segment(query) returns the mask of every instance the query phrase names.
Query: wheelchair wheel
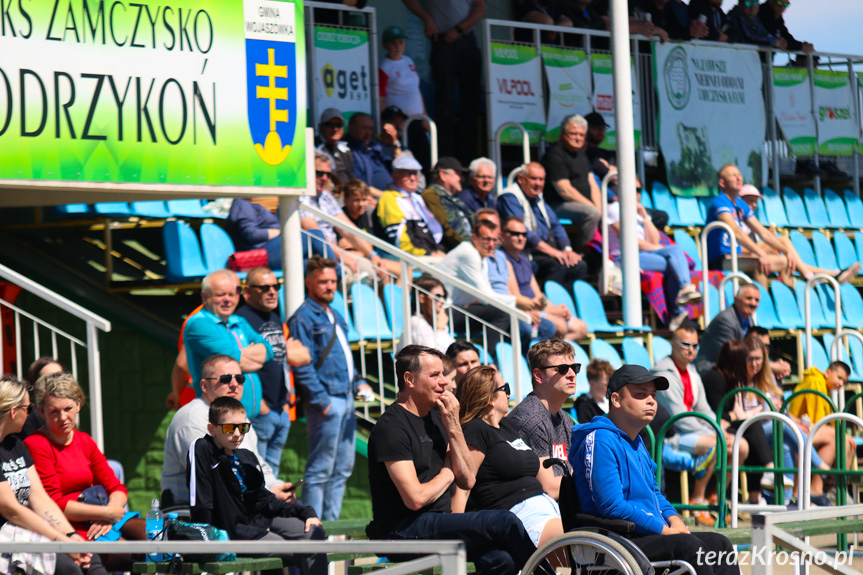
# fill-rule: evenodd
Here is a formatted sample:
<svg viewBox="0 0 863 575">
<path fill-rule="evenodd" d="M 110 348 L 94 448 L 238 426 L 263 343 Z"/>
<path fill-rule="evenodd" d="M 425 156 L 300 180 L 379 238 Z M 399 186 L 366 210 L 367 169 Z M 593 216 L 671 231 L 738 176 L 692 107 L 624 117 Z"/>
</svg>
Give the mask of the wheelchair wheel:
<svg viewBox="0 0 863 575">
<path fill-rule="evenodd" d="M 623 545 L 611 538 L 596 532 L 577 530 L 565 533 L 547 542 L 529 558 L 522 571 L 522 575 L 642 575 L 642 569 L 634 557 Z"/>
</svg>

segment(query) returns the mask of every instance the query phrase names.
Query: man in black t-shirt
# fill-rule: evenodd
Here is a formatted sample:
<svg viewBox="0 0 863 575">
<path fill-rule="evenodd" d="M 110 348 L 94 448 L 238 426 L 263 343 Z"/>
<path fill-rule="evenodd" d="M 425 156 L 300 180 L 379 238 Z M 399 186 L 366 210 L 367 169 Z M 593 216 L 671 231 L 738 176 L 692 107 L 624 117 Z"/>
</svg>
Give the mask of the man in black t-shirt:
<svg viewBox="0 0 863 575">
<path fill-rule="evenodd" d="M 459 405 L 454 395 L 447 391 L 440 351 L 423 346 L 409 345 L 397 355 L 396 365 L 399 393 L 396 403 L 380 417 L 369 439 L 369 472 L 374 520 L 367 527 L 367 535 L 373 539 L 413 540 L 418 539 L 444 540 L 455 539 L 464 541 L 468 560 L 475 562 L 477 572 L 489 575 L 516 575 L 535 549 L 520 520 L 509 511 L 493 510 L 451 514 L 451 487 L 453 483 L 464 489 L 471 489 L 475 482 L 475 469 L 459 423 Z"/>
<path fill-rule="evenodd" d="M 279 283 L 273 272 L 265 267 L 256 267 L 247 274 L 244 296 L 246 304 L 235 313 L 243 318 L 269 342 L 273 349 L 273 359 L 265 364 L 258 372 L 261 382 L 263 396 L 259 415 L 253 423 L 258 437 L 257 451 L 271 467 L 274 474 L 278 475 L 281 453 L 289 432 L 291 421 L 289 411 L 296 399 L 289 365 L 306 365 L 311 361 L 308 349 L 299 341 L 285 336 L 285 329 L 279 311 Z"/>
</svg>

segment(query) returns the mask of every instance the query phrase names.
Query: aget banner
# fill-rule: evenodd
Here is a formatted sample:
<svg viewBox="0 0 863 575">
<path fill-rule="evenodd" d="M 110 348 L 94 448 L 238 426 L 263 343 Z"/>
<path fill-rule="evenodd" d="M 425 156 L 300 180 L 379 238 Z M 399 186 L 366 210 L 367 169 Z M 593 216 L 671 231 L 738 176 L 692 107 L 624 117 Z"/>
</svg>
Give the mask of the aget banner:
<svg viewBox="0 0 863 575">
<path fill-rule="evenodd" d="M 305 87 L 298 80 L 305 77 L 302 0 L 185 0 L 153 1 L 58 0 L 39 2 L 4 2 L 0 14 L 0 145 L 0 180 L 57 181 L 190 185 L 305 187 Z"/>
<path fill-rule="evenodd" d="M 718 169 L 732 162 L 737 165 L 747 183 L 761 184 L 761 156 L 765 133 L 765 108 L 762 95 L 763 75 L 758 53 L 746 50 L 666 44 L 654 44 L 654 69 L 659 109 L 659 143 L 664 155 L 670 188 L 677 194 L 689 196 L 705 196 L 716 190 Z"/>
<path fill-rule="evenodd" d="M 586 115 L 592 111 L 591 102 L 591 72 L 585 51 L 547 46 L 541 46 L 541 53 L 549 94 L 545 138 L 546 142 L 556 142 L 559 138 L 560 126 L 563 119 L 572 114 Z"/>
<path fill-rule="evenodd" d="M 532 143 L 538 143 L 546 127 L 542 79 L 542 66 L 536 47 L 496 43 L 492 42 L 490 46 L 491 50 L 490 80 L 491 108 L 489 115 L 493 134 L 503 123 L 514 122 L 521 124 L 528 132 Z M 500 142 L 507 143 L 520 144 L 522 140 L 521 132 L 515 128 L 503 132 Z"/>
<path fill-rule="evenodd" d="M 815 117 L 818 127 L 818 154 L 842 156 L 852 155 L 857 144 L 859 135 L 859 128 L 854 116 L 854 102 L 848 73 L 824 70 L 814 70 Z"/>
<path fill-rule="evenodd" d="M 613 74 L 613 66 L 611 54 L 592 54 L 591 59 L 591 66 L 593 77 L 593 104 L 595 111 L 601 114 L 608 125 L 605 138 L 600 145 L 601 148 L 612 150 L 616 149 L 616 141 Z M 631 84 L 633 88 L 632 98 L 634 122 L 634 133 L 635 147 L 638 148 L 640 144 L 641 128 L 641 107 L 638 86 L 635 77 L 634 61 L 631 61 Z"/>
<path fill-rule="evenodd" d="M 816 138 L 816 129 L 815 122 L 812 112 L 812 100 L 809 81 L 809 74 L 806 68 L 773 68 L 774 102 L 775 114 L 785 138 L 788 142 L 794 155 L 801 156 L 811 156 L 815 154 Z"/>
<path fill-rule="evenodd" d="M 316 127 L 323 111 L 329 108 L 337 108 L 347 120 L 354 113 L 359 112 L 372 113 L 371 82 L 370 74 L 378 72 L 370 70 L 369 31 L 320 26 L 315 26 L 314 39 L 315 63 L 314 79 L 315 85 L 315 95 Z"/>
</svg>

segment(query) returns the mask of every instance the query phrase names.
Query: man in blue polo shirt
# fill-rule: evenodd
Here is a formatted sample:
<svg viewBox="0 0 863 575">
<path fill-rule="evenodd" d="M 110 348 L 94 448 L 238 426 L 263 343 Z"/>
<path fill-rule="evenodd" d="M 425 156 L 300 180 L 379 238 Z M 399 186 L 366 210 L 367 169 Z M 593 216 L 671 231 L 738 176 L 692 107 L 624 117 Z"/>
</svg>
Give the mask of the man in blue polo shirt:
<svg viewBox="0 0 863 575">
<path fill-rule="evenodd" d="M 265 363 L 273 358 L 272 346 L 243 318 L 233 314 L 239 302 L 240 287 L 235 273 L 224 268 L 207 275 L 202 282 L 203 309 L 188 320 L 184 330 L 184 339 L 189 369 L 197 396 L 201 397 L 201 365 L 206 358 L 216 354 L 229 355 L 239 362 L 241 370 L 246 376 L 242 402 L 251 421 L 260 413 L 262 398 L 262 387 L 257 373 Z"/>
<path fill-rule="evenodd" d="M 827 273 L 835 276 L 841 284 L 857 275 L 861 265 L 857 262 L 845 270 L 823 270 L 806 265 L 789 242 L 783 242 L 761 224 L 750 207 L 739 195 L 744 185 L 741 173 L 735 165 L 729 164 L 719 170 L 719 186 L 721 191 L 712 202 L 707 214 L 707 223 L 722 221 L 730 226 L 738 243 L 737 249 L 739 270 L 753 275 L 756 281 L 768 288 L 767 275 L 773 272 L 779 273 L 784 284 L 793 285 L 793 274 L 796 269 L 804 278 L 809 279 L 816 273 Z M 731 260 L 730 238 L 728 232 L 721 230 L 712 230 L 708 236 L 708 264 L 711 269 L 729 269 Z M 755 235 L 761 241 L 756 241 L 751 234 Z"/>
</svg>

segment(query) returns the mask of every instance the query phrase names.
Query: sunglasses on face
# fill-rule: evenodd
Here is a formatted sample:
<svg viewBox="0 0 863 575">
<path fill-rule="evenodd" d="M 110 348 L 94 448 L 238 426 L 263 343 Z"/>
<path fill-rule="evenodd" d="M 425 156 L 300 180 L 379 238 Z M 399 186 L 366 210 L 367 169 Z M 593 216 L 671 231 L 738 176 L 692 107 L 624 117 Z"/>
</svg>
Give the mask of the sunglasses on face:
<svg viewBox="0 0 863 575">
<path fill-rule="evenodd" d="M 268 292 L 272 290 L 278 291 L 280 286 L 277 282 L 276 284 L 249 285 L 249 287 L 259 290 L 262 292 Z"/>
<path fill-rule="evenodd" d="M 516 237 L 525 237 L 527 236 L 527 232 L 522 232 L 506 230 L 506 233 L 511 236 Z"/>
<path fill-rule="evenodd" d="M 247 422 L 245 423 L 231 423 L 219 424 L 220 429 L 223 433 L 228 435 L 233 434 L 236 429 L 240 429 L 239 430 L 241 434 L 245 434 L 249 431 L 251 424 Z"/>
<path fill-rule="evenodd" d="M 503 391 L 508 398 L 511 394 L 511 390 L 510 385 L 509 383 L 505 383 L 505 384 L 495 389 L 495 393 L 500 392 L 498 391 Z"/>
<path fill-rule="evenodd" d="M 566 375 L 571 368 L 576 375 L 580 372 L 581 364 L 579 363 L 573 363 L 571 364 L 564 364 L 545 366 L 539 369 L 554 369 L 561 375 Z"/>
<path fill-rule="evenodd" d="M 330 177 L 332 172 L 330 171 L 316 170 L 315 173 L 317 178 L 321 178 L 324 177 L 328 178 Z"/>
<path fill-rule="evenodd" d="M 685 342 L 678 341 L 677 343 L 684 349 L 698 349 L 699 345 L 697 343 L 693 343 Z"/>
<path fill-rule="evenodd" d="M 30 403 L 32 404 L 23 405 L 19 405 L 18 408 L 21 409 L 25 409 L 28 415 L 32 414 L 35 409 L 35 404 Z"/>
<path fill-rule="evenodd" d="M 222 374 L 218 377 L 214 377 L 202 378 L 208 380 L 218 380 L 220 385 L 225 385 L 230 384 L 231 380 L 234 378 L 239 385 L 243 385 L 246 379 L 246 376 L 242 374 Z"/>
<path fill-rule="evenodd" d="M 760 5 L 758 0 L 743 0 L 743 5 L 747 7 L 752 7 Z"/>
<path fill-rule="evenodd" d="M 776 4 L 780 7 L 785 8 L 787 8 L 790 4 L 790 2 L 783 1 L 779 0 L 777 0 Z"/>
<path fill-rule="evenodd" d="M 342 128 L 344 124 L 340 122 L 331 122 L 327 123 L 324 123 L 323 126 L 332 129 L 340 129 Z"/>
</svg>

